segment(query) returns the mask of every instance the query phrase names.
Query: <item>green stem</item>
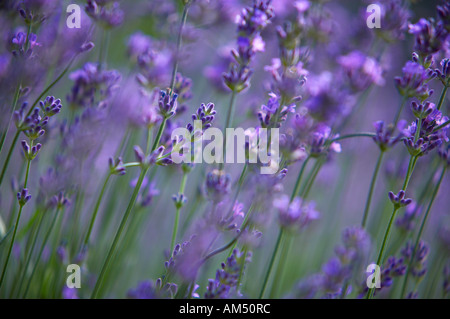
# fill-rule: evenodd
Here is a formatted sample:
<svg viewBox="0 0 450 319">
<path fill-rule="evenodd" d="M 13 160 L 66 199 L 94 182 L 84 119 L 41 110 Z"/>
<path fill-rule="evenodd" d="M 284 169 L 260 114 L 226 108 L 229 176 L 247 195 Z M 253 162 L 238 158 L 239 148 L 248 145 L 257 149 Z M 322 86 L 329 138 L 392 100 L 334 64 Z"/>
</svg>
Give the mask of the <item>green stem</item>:
<svg viewBox="0 0 450 319">
<path fill-rule="evenodd" d="M 377 135 L 374 133 L 351 133 L 353 134 L 348 134 L 340 136 L 327 141 L 329 142 L 326 143 L 330 144 L 333 142 L 334 142 L 345 139 L 356 137 L 374 137 Z"/>
<path fill-rule="evenodd" d="M 277 253 L 280 247 L 284 237 L 284 232 L 282 228 L 280 228 L 275 247 L 273 252 L 269 263 L 269 267 L 266 272 L 261 290 L 258 298 L 261 299 L 263 298 L 266 290 L 270 275 L 277 255 Z"/>
<path fill-rule="evenodd" d="M 181 19 L 181 23 L 179 29 L 179 31 L 177 37 L 177 43 L 175 57 L 175 61 L 174 66 L 172 72 L 170 88 L 171 88 L 171 92 L 173 92 L 175 84 L 176 75 L 178 67 L 178 65 L 180 50 L 182 42 L 182 32 L 186 22 L 190 5 L 190 1 L 184 5 L 184 7 Z"/>
<path fill-rule="evenodd" d="M 2 136 L 0 142 L 0 155 L 3 148 L 4 143 L 8 134 L 11 123 L 17 104 L 19 98 L 20 88 L 21 90 L 21 85 L 20 82 L 17 86 L 14 96 L 11 111 L 10 118 L 7 124 L 7 126 L 5 132 L 2 133 Z"/>
<path fill-rule="evenodd" d="M 405 96 L 402 100 L 401 105 L 396 114 L 394 120 L 393 124 L 394 128 L 397 126 L 399 120 L 403 109 L 405 104 L 406 104 L 407 99 Z"/>
<path fill-rule="evenodd" d="M 10 245 L 5 263 L 3 269 L 2 274 L 0 280 L 0 287 L 1 287 L 4 281 L 10 258 L 12 250 L 15 240 L 20 220 L 24 205 L 20 204 L 20 208 L 17 217 Z M 28 158 L 27 163 L 27 167 L 24 185 L 24 189 L 27 188 L 28 179 L 30 168 L 31 159 L 30 161 Z"/>
<path fill-rule="evenodd" d="M 174 223 L 173 228 L 170 253 L 171 252 L 172 252 L 175 246 L 176 238 L 177 237 L 179 221 L 181 206 L 177 205 L 175 219 Z M 184 194 L 184 192 L 188 174 L 185 172 L 183 175 L 182 180 L 180 185 L 179 194 Z"/>
<path fill-rule="evenodd" d="M 297 195 L 299 191 L 301 180 L 307 164 L 311 157 L 309 156 L 308 156 L 303 163 L 297 178 L 293 191 L 290 198 L 290 202 L 292 202 Z"/>
<path fill-rule="evenodd" d="M 133 208 L 143 182 L 145 176 L 148 170 L 148 167 L 142 169 L 137 183 L 135 187 L 127 208 L 124 214 L 119 227 L 115 235 L 111 246 L 109 250 L 106 258 L 101 269 L 101 271 L 91 296 L 91 299 L 94 299 L 98 297 L 99 290 L 103 282 L 103 279 L 105 275 L 112 258 L 115 253 L 117 245 L 121 237 L 124 228 L 127 222 L 129 216 Z"/>
<path fill-rule="evenodd" d="M 159 144 L 160 140 L 162 136 L 162 134 L 165 128 L 167 119 L 164 117 L 162 122 L 159 128 L 156 138 L 152 147 L 151 152 L 155 151 Z"/>
<path fill-rule="evenodd" d="M 388 226 L 386 230 L 382 245 L 377 259 L 377 265 L 381 265 L 384 256 L 384 252 L 386 248 L 388 240 L 389 240 L 391 228 L 394 221 L 399 208 L 398 207 L 394 207 Z M 367 299 L 371 299 L 373 296 L 375 289 L 376 288 L 371 288 L 373 289 L 369 289 L 367 297 Z"/>
<path fill-rule="evenodd" d="M 19 296 L 22 288 L 27 272 L 32 256 L 34 251 L 41 228 L 42 228 L 44 213 L 42 212 L 39 219 L 38 227 L 33 237 L 32 244 L 29 251 L 27 255 L 25 266 L 23 272 L 23 273 L 19 282 L 17 293 L 17 299 Z"/>
<path fill-rule="evenodd" d="M 442 182 L 446 172 L 446 166 L 444 166 L 438 182 L 435 187 L 431 198 L 425 214 L 422 221 L 419 231 L 416 238 L 414 249 L 412 252 L 411 258 L 409 262 L 403 283 L 400 298 L 404 298 L 406 291 L 407 283 L 408 279 L 411 269 L 417 250 L 419 243 L 425 227 L 426 223 L 434 201 L 437 195 Z"/>
<path fill-rule="evenodd" d="M 377 261 L 377 265 L 381 267 L 383 261 L 384 255 L 385 250 L 390 237 L 391 229 L 393 223 L 395 219 L 397 213 L 400 207 L 395 205 L 387 228 L 385 233 L 380 251 L 378 257 Z M 402 189 L 406 192 L 407 187 L 414 169 L 415 165 L 417 161 L 417 157 L 411 156 L 407 173 Z M 368 290 L 366 297 L 368 299 L 372 299 L 376 288 L 372 288 Z"/>
<path fill-rule="evenodd" d="M 383 161 L 384 151 L 381 150 L 374 170 L 369 190 L 367 197 L 365 208 L 361 225 L 363 229 L 364 228 L 365 228 L 370 209 L 370 207 L 377 179 L 381 165 L 382 161 Z"/>
<path fill-rule="evenodd" d="M 22 298 L 26 298 L 33 278 L 40 260 L 43 252 L 45 248 L 50 237 L 52 231 L 54 227 L 59 216 L 60 210 L 59 206 L 56 211 L 53 219 L 49 229 L 48 230 L 45 237 L 40 249 L 38 256 L 29 279 L 24 293 Z"/>
<path fill-rule="evenodd" d="M 108 173 L 103 184 L 101 191 L 95 205 L 94 211 L 92 215 L 89 227 L 84 242 L 84 247 L 88 246 L 89 244 L 91 234 L 98 212 L 104 193 L 111 175 L 112 174 Z"/>
<path fill-rule="evenodd" d="M 448 86 L 444 85 L 444 87 L 441 93 L 439 101 L 437 106 L 437 110 L 440 110 L 443 104 L 443 102 L 445 98 L 448 88 Z"/>
<path fill-rule="evenodd" d="M 234 114 L 235 105 L 237 93 L 233 90 L 231 94 L 231 96 L 227 114 L 226 121 L 224 127 L 225 132 L 226 130 L 231 124 Z M 219 170 L 222 170 L 224 166 L 225 156 L 226 152 L 226 133 L 225 135 L 223 145 L 224 153 L 222 154 L 224 158 L 223 159 L 219 166 Z"/>
</svg>

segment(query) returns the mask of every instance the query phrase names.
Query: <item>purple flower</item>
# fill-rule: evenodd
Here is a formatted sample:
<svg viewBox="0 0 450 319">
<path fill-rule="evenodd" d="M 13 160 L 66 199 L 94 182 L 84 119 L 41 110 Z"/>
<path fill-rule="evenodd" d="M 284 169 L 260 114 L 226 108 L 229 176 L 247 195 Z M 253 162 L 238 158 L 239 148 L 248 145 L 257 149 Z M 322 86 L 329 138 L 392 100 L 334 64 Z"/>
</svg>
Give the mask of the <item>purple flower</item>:
<svg viewBox="0 0 450 319">
<path fill-rule="evenodd" d="M 85 9 L 86 13 L 93 19 L 105 28 L 113 28 L 121 25 L 124 20 L 124 12 L 120 8 L 119 2 L 115 2 L 109 1 L 105 2 L 101 1 L 88 0 Z"/>
<path fill-rule="evenodd" d="M 404 135 L 403 130 L 406 123 L 405 121 L 400 121 L 397 127 L 400 132 L 396 137 L 393 137 L 393 127 L 389 126 L 385 129 L 385 123 L 382 121 L 378 121 L 373 124 L 376 130 L 376 135 L 372 138 L 375 142 L 380 148 L 383 152 L 391 148 L 401 140 Z"/>
<path fill-rule="evenodd" d="M 444 28 L 442 24 L 436 24 L 434 19 L 426 19 L 422 18 L 415 24 L 409 24 L 409 33 L 413 34 L 415 38 L 414 50 L 417 51 L 422 58 L 434 54 L 440 50 L 444 48 L 445 45 L 448 45 L 448 31 Z"/>
<path fill-rule="evenodd" d="M 395 83 L 398 90 L 400 94 L 406 98 L 416 97 L 421 101 L 423 101 L 432 95 L 433 90 L 429 89 L 428 85 L 425 83 L 430 79 L 429 75 L 423 66 L 417 63 L 410 61 L 408 61 L 405 65 L 402 70 L 403 74 L 401 77 L 395 77 Z"/>
<path fill-rule="evenodd" d="M 398 228 L 405 232 L 408 232 L 414 229 L 415 225 L 415 221 L 417 217 L 421 214 L 422 207 L 417 205 L 414 201 L 413 203 L 412 203 L 406 207 L 404 214 L 400 217 L 396 219 L 395 224 Z"/>
<path fill-rule="evenodd" d="M 77 288 L 70 288 L 65 285 L 64 286 L 62 292 L 62 298 L 65 299 L 79 299 L 78 292 Z"/>
<path fill-rule="evenodd" d="M 82 69 L 73 72 L 68 76 L 74 82 L 74 86 L 72 87 L 71 92 L 67 97 L 68 102 L 74 107 L 91 107 L 97 105 L 100 107 L 104 107 L 107 103 L 107 99 L 110 98 L 114 90 L 118 88 L 118 84 L 121 78 L 121 76 L 119 72 L 115 70 L 102 70 L 98 64 L 92 63 L 86 63 Z"/>
<path fill-rule="evenodd" d="M 129 290 L 127 294 L 127 298 L 132 299 L 158 299 L 158 296 L 156 288 L 153 282 L 151 281 L 141 281 L 136 288 L 132 289 Z"/>
<path fill-rule="evenodd" d="M 305 227 L 315 220 L 319 219 L 320 214 L 315 209 L 315 203 L 304 203 L 301 198 L 297 197 L 291 201 L 287 195 L 282 195 L 281 197 L 274 199 L 273 204 L 274 208 L 278 210 L 278 219 L 281 226 L 287 229 L 295 230 L 299 230 Z"/>
<path fill-rule="evenodd" d="M 280 106 L 280 97 L 273 93 L 269 93 L 270 97 L 266 105 L 261 105 L 261 110 L 258 114 L 258 118 L 262 128 L 278 128 L 281 126 L 282 122 L 286 121 L 288 113 L 295 113 L 295 103 L 288 106 Z"/>
<path fill-rule="evenodd" d="M 424 241 L 419 241 L 417 248 L 415 252 L 413 262 L 412 260 L 410 272 L 416 279 L 424 276 L 427 270 L 426 267 L 426 262 L 428 255 L 429 251 L 429 247 Z M 411 259 L 414 251 L 415 245 L 412 241 L 408 241 L 405 246 L 401 251 L 402 255 L 408 263 Z"/>
<path fill-rule="evenodd" d="M 345 74 L 349 80 L 350 84 L 355 91 L 363 91 L 373 84 L 381 86 L 384 85 L 383 71 L 381 67 L 375 59 L 371 57 L 365 55 L 359 51 L 353 51 L 347 55 L 339 57 L 337 61 L 341 66 Z"/>
<path fill-rule="evenodd" d="M 206 181 L 206 193 L 208 198 L 213 202 L 218 203 L 222 201 L 229 193 L 231 189 L 231 176 L 223 171 L 219 170 L 213 170 L 207 174 Z"/>
<path fill-rule="evenodd" d="M 20 206 L 24 206 L 31 198 L 31 194 L 29 192 L 27 188 L 22 189 L 18 194 L 17 192 L 17 199 L 19 203 Z"/>
<path fill-rule="evenodd" d="M 412 199 L 408 198 L 405 198 L 405 191 L 401 190 L 401 192 L 400 190 L 396 196 L 391 190 L 388 194 L 388 196 L 394 207 L 398 209 L 398 208 L 407 206 L 412 203 Z"/>
<path fill-rule="evenodd" d="M 243 271 L 245 264 L 251 262 L 251 253 L 244 254 L 235 249 L 230 257 L 227 258 L 226 262 L 221 264 L 221 269 L 217 270 L 215 279 L 209 279 L 205 295 L 205 299 L 215 299 L 236 298 L 240 296 L 238 284 L 239 277 Z"/>
<path fill-rule="evenodd" d="M 381 28 L 376 29 L 376 35 L 386 42 L 394 42 L 399 40 L 403 40 L 406 32 L 408 28 L 408 21 L 411 15 L 411 14 L 406 5 L 400 0 L 391 0 L 375 1 L 371 0 L 367 3 L 380 5 L 381 11 L 381 15 L 380 19 L 381 23 Z M 365 12 L 366 17 L 371 13 Z"/>
</svg>

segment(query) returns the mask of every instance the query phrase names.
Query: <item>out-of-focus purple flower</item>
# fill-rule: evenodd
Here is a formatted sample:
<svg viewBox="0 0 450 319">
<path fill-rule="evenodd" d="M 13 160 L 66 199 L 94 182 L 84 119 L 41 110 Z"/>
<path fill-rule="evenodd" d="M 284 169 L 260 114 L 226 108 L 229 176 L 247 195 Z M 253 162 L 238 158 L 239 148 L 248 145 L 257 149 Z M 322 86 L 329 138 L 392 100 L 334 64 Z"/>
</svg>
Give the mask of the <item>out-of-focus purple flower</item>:
<svg viewBox="0 0 450 319">
<path fill-rule="evenodd" d="M 444 48 L 446 44 L 448 47 L 448 32 L 442 24 L 436 24 L 434 19 L 426 19 L 422 18 L 415 24 L 409 24 L 409 33 L 413 34 L 415 38 L 414 50 L 418 52 L 421 58 L 424 58 L 435 53 Z"/>
<path fill-rule="evenodd" d="M 425 274 L 427 270 L 426 263 L 429 251 L 429 246 L 423 241 L 420 240 L 414 255 L 414 259 L 411 264 L 410 273 L 417 279 L 422 278 Z M 414 242 L 408 241 L 405 246 L 401 251 L 402 256 L 406 259 L 404 260 L 410 262 L 415 246 Z"/>
<path fill-rule="evenodd" d="M 380 38 L 389 43 L 404 39 L 406 32 L 408 28 L 408 21 L 411 15 L 411 14 L 406 5 L 400 0 L 389 0 L 377 1 L 369 0 L 365 1 L 371 4 L 376 4 L 380 6 L 381 10 L 381 14 L 380 19 L 382 27 L 375 29 L 376 33 Z M 370 12 L 365 12 L 366 20 Z"/>
<path fill-rule="evenodd" d="M 127 45 L 127 52 L 130 57 L 134 60 L 137 60 L 137 57 L 149 50 L 152 44 L 152 39 L 148 36 L 139 31 L 134 33 L 129 37 Z"/>
<path fill-rule="evenodd" d="M 70 199 L 66 197 L 63 191 L 60 191 L 58 194 L 53 196 L 50 201 L 50 206 L 53 207 L 61 208 L 64 207 L 69 206 L 71 203 Z"/>
<path fill-rule="evenodd" d="M 214 170 L 209 172 L 206 178 L 206 193 L 208 198 L 213 202 L 217 203 L 223 200 L 229 193 L 231 189 L 231 176 L 223 171 L 221 170 Z"/>
<path fill-rule="evenodd" d="M 21 0 L 18 4 L 18 9 L 19 13 L 22 17 L 27 25 L 36 25 L 41 23 L 48 18 L 54 13 L 55 9 L 61 5 L 61 1 L 57 0 Z"/>
<path fill-rule="evenodd" d="M 415 223 L 416 218 L 421 214 L 422 208 L 423 207 L 416 205 L 418 204 L 414 202 L 407 206 L 403 215 L 403 216 L 397 218 L 395 222 L 396 227 L 400 229 L 405 232 L 408 232 L 414 229 Z"/>
<path fill-rule="evenodd" d="M 308 109 L 311 116 L 320 121 L 324 121 L 330 125 L 336 123 L 336 122 L 349 114 L 354 103 L 352 98 L 347 91 L 338 83 L 342 83 L 331 72 L 325 71 L 317 75 L 308 77 L 308 83 L 306 89 L 308 96 L 303 105 Z"/>
<path fill-rule="evenodd" d="M 12 52 L 14 56 L 19 56 L 28 58 L 32 56 L 33 52 L 33 49 L 38 46 L 41 46 L 41 44 L 37 42 L 37 38 L 36 34 L 32 33 L 30 33 L 27 39 L 27 34 L 22 32 L 18 32 L 14 37 L 12 40 L 13 47 L 13 51 Z"/>
<path fill-rule="evenodd" d="M 338 142 L 333 142 L 328 145 L 327 142 L 328 139 L 332 139 L 333 137 L 331 134 L 331 128 L 328 126 L 323 124 L 319 124 L 315 130 L 311 134 L 309 140 L 310 156 L 314 157 L 318 157 L 324 153 L 327 150 L 328 146 L 330 150 L 337 153 L 341 153 L 341 146 Z"/>
<path fill-rule="evenodd" d="M 143 281 L 139 283 L 137 287 L 133 289 L 130 289 L 127 293 L 127 298 L 132 299 L 158 299 L 158 296 L 157 291 L 155 285 L 152 281 Z"/>
<path fill-rule="evenodd" d="M 68 286 L 64 285 L 62 292 L 62 298 L 65 299 L 79 299 L 78 292 L 77 288 L 69 288 Z"/>
<path fill-rule="evenodd" d="M 313 221 L 319 219 L 320 214 L 315 209 L 315 203 L 312 202 L 308 203 L 304 203 L 302 199 L 298 197 L 294 198 L 291 202 L 287 195 L 282 195 L 282 196 L 274 200 L 273 203 L 274 208 L 278 210 L 278 219 L 281 226 L 287 229 L 294 230 L 300 230 L 309 225 Z"/>
<path fill-rule="evenodd" d="M 341 66 L 345 74 L 349 80 L 350 84 L 354 90 L 358 92 L 363 91 L 368 88 L 372 84 L 380 86 L 384 85 L 385 81 L 382 75 L 383 73 L 383 69 L 375 59 L 366 55 L 359 51 L 353 51 L 347 55 L 339 57 L 337 61 Z"/>
<path fill-rule="evenodd" d="M 105 28 L 112 28 L 121 25 L 124 19 L 124 13 L 120 7 L 119 2 L 107 1 L 100 1 L 88 0 L 85 9 L 86 13 L 93 19 Z"/>
<path fill-rule="evenodd" d="M 121 157 L 118 157 L 115 161 L 113 158 L 109 158 L 108 162 L 110 171 L 110 174 L 117 175 L 125 175 L 126 173 L 126 169 L 124 165 Z"/>
<path fill-rule="evenodd" d="M 92 63 L 86 63 L 83 68 L 72 72 L 69 77 L 74 82 L 74 86 L 72 87 L 71 92 L 66 98 L 72 107 L 89 107 L 94 106 L 97 102 L 99 107 L 103 107 L 107 104 L 107 100 L 118 87 L 118 82 L 120 81 L 121 77 L 120 73 L 115 70 L 102 70 L 98 64 Z"/>
<path fill-rule="evenodd" d="M 227 258 L 226 262 L 221 264 L 221 269 L 217 270 L 215 279 L 210 279 L 206 289 L 205 298 L 208 299 L 215 299 L 236 298 L 240 296 L 238 284 L 239 278 L 243 271 L 246 263 L 251 262 L 251 254 L 250 252 L 245 255 L 241 252 L 235 249 L 230 257 Z"/>
<path fill-rule="evenodd" d="M 244 90 L 250 86 L 250 79 L 252 72 L 249 65 L 256 52 L 260 51 L 264 51 L 264 42 L 259 33 L 269 24 L 273 14 L 273 10 L 270 4 L 270 0 L 254 0 L 253 5 L 242 10 L 241 14 L 237 16 L 236 21 L 238 28 L 237 50 L 233 49 L 231 53 L 235 60 L 231 64 L 228 72 L 223 75 L 226 86 L 231 90 L 238 93 Z"/>
</svg>

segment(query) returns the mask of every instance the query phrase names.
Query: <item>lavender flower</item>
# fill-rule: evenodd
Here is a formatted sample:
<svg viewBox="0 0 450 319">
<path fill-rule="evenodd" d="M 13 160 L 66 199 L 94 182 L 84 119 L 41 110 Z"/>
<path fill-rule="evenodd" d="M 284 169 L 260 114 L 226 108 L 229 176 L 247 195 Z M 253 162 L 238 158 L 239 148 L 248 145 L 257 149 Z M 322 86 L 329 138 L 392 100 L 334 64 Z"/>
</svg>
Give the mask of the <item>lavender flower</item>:
<svg viewBox="0 0 450 319">
<path fill-rule="evenodd" d="M 388 194 L 388 196 L 390 200 L 396 209 L 407 206 L 412 203 L 412 199 L 408 198 L 405 198 L 405 191 L 401 190 L 401 192 L 400 190 L 396 196 L 391 190 Z"/>
<path fill-rule="evenodd" d="M 417 205 L 417 203 L 413 202 L 411 204 L 407 206 L 404 212 L 403 216 L 397 218 L 395 222 L 396 227 L 403 231 L 404 232 L 409 232 L 414 229 L 415 225 L 416 218 L 421 214 L 422 208 L 422 207 Z"/>
<path fill-rule="evenodd" d="M 121 77 L 120 73 L 115 70 L 102 70 L 98 64 L 90 63 L 86 63 L 82 69 L 72 72 L 69 77 L 74 82 L 74 86 L 72 87 L 71 92 L 67 97 L 68 102 L 70 103 L 72 107 L 91 107 L 98 103 L 98 106 L 103 107 L 107 104 L 107 100 L 118 86 L 118 82 L 120 81 Z"/>
<path fill-rule="evenodd" d="M 394 130 L 392 126 L 388 126 L 385 130 L 385 123 L 382 121 L 378 121 L 373 124 L 376 130 L 376 135 L 372 138 L 375 142 L 380 148 L 381 151 L 385 151 L 391 148 L 401 140 L 403 136 L 403 129 L 406 123 L 406 122 L 402 121 L 396 126 L 400 132 L 397 136 L 393 137 L 393 132 Z"/>
<path fill-rule="evenodd" d="M 338 62 L 341 66 L 350 83 L 351 87 L 357 92 L 363 91 L 367 89 L 372 84 L 381 86 L 384 85 L 385 81 L 382 75 L 383 71 L 381 67 L 375 59 L 371 57 L 365 55 L 359 51 L 353 51 L 347 55 L 338 58 Z"/>
<path fill-rule="evenodd" d="M 429 246 L 425 243 L 420 240 L 411 265 L 410 273 L 418 280 L 422 279 L 427 271 L 426 267 L 426 263 L 429 251 Z M 401 251 L 402 256 L 405 258 L 405 261 L 410 261 L 414 251 L 415 245 L 410 241 L 408 241 L 405 247 Z"/>
<path fill-rule="evenodd" d="M 312 202 L 307 204 L 303 203 L 301 198 L 297 197 L 290 201 L 288 195 L 282 195 L 282 196 L 274 200 L 273 203 L 274 208 L 277 209 L 280 225 L 285 228 L 291 230 L 300 230 L 309 225 L 313 221 L 319 219 L 319 213 L 315 209 L 315 204 Z"/>
<path fill-rule="evenodd" d="M 238 50 L 233 49 L 231 53 L 235 60 L 230 66 L 229 72 L 223 75 L 225 83 L 230 90 L 239 93 L 250 86 L 250 78 L 252 74 L 249 65 L 256 52 L 260 51 L 264 51 L 264 42 L 260 34 L 261 30 L 267 26 L 273 16 L 273 10 L 270 4 L 270 0 L 266 1 L 260 0 L 254 0 L 252 7 L 244 9 L 241 14 L 237 17 L 238 31 L 238 38 L 237 40 Z"/>
<path fill-rule="evenodd" d="M 231 176 L 223 171 L 218 170 L 214 170 L 209 172 L 206 178 L 206 193 L 208 198 L 213 202 L 217 203 L 223 200 L 225 196 L 229 194 L 231 185 Z"/>
<path fill-rule="evenodd" d="M 245 255 L 241 252 L 235 249 L 230 257 L 227 258 L 226 263 L 222 263 L 221 269 L 217 270 L 215 279 L 209 279 L 209 281 L 205 295 L 205 299 L 214 299 L 235 298 L 240 296 L 239 286 L 238 288 L 239 277 L 243 271 L 245 264 L 251 262 L 251 254 L 250 252 Z"/>
<path fill-rule="evenodd" d="M 121 157 L 118 157 L 115 161 L 113 158 L 109 158 L 108 164 L 109 163 L 110 174 L 117 175 L 124 175 L 126 174 L 126 170 Z"/>
<path fill-rule="evenodd" d="M 408 61 L 402 69 L 403 75 L 395 78 L 395 83 L 398 90 L 400 94 L 406 98 L 416 97 L 421 101 L 423 101 L 432 95 L 433 90 L 428 87 L 427 82 L 430 78 L 428 74 L 423 66 L 417 63 L 410 61 Z"/>
<path fill-rule="evenodd" d="M 24 206 L 31 198 L 31 194 L 29 192 L 27 188 L 22 189 L 18 194 L 17 192 L 17 199 L 19 203 L 20 206 Z"/>
<path fill-rule="evenodd" d="M 447 40 L 448 33 L 442 24 L 436 24 L 434 19 L 426 19 L 422 18 L 415 24 L 409 24 L 409 33 L 413 34 L 415 38 L 414 50 L 417 51 L 420 57 L 424 58 L 437 52 L 443 48 Z"/>
<path fill-rule="evenodd" d="M 113 28 L 118 26 L 122 24 L 124 19 L 124 12 L 120 8 L 119 2 L 107 1 L 100 1 L 88 0 L 85 9 L 86 13 L 103 27 L 106 28 Z"/>
</svg>

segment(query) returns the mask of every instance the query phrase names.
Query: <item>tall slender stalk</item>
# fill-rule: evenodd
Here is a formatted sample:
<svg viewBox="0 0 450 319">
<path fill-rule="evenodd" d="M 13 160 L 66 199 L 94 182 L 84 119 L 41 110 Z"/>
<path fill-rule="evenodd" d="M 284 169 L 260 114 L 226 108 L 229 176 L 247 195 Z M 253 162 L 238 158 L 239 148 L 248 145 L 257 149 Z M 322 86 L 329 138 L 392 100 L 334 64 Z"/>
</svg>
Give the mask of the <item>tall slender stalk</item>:
<svg viewBox="0 0 450 319">
<path fill-rule="evenodd" d="M 83 244 L 84 247 L 88 246 L 89 244 L 91 234 L 98 212 L 104 193 L 111 175 L 112 174 L 108 173 L 103 184 L 101 191 L 95 205 L 94 211 L 92 215 L 88 230 L 85 237 Z"/>
<path fill-rule="evenodd" d="M 376 264 L 380 266 L 383 262 L 384 257 L 384 253 L 387 247 L 388 242 L 390 237 L 391 229 L 397 213 L 400 207 L 394 204 L 394 208 L 385 233 L 383 240 L 382 245 L 379 252 Z M 414 170 L 415 165 L 417 161 L 417 157 L 411 155 L 407 173 L 406 174 L 402 189 L 406 192 L 411 176 Z M 370 288 L 367 293 L 366 298 L 369 299 L 373 298 L 374 293 L 376 288 Z"/>
<path fill-rule="evenodd" d="M 226 120 L 224 126 L 224 130 L 226 130 L 231 124 L 234 115 L 234 111 L 237 93 L 233 90 L 231 94 L 229 106 L 228 108 Z M 219 170 L 223 170 L 225 158 L 225 152 L 222 154 L 224 156 L 223 160 L 219 165 Z M 226 135 L 225 135 L 223 144 L 223 148 L 226 152 L 226 143 L 227 143 L 226 139 Z"/>
<path fill-rule="evenodd" d="M 267 286 L 274 264 L 277 255 L 282 243 L 286 239 L 284 239 L 286 235 L 284 230 L 281 226 L 279 232 L 277 239 L 275 247 L 272 253 L 268 268 L 265 275 L 262 287 L 260 292 L 259 299 L 263 298 L 266 290 Z M 300 186 L 303 174 L 306 167 L 311 157 L 309 155 L 303 163 L 298 175 L 293 191 L 290 198 L 290 203 L 292 202 L 299 191 Z"/>
<path fill-rule="evenodd" d="M 21 88 L 21 84 L 19 83 L 16 88 L 15 92 L 11 109 L 9 121 L 8 121 L 5 132 L 3 132 L 0 141 L 0 154 L 1 154 L 3 147 L 5 141 L 8 134 L 11 123 L 14 113 L 16 109 L 17 103 L 18 101 Z"/>
<path fill-rule="evenodd" d="M 112 258 L 115 253 L 117 245 L 121 237 L 124 228 L 127 222 L 129 216 L 133 208 L 143 182 L 145 176 L 148 170 L 148 167 L 142 169 L 138 181 L 135 187 L 127 208 L 124 214 L 118 229 L 115 235 L 111 246 L 109 250 L 106 258 L 101 269 L 101 271 L 96 283 L 93 291 L 90 299 L 94 299 L 98 297 L 99 290 L 102 286 L 103 280 Z"/>
<path fill-rule="evenodd" d="M 370 209 L 371 202 L 377 179 L 383 158 L 384 152 L 383 150 L 380 150 L 380 153 L 378 157 L 377 161 L 372 177 L 368 193 L 365 207 L 362 222 L 361 224 L 362 228 L 365 228 Z"/>
<path fill-rule="evenodd" d="M 445 98 L 448 88 L 447 84 L 446 86 L 445 84 L 444 87 L 441 93 L 439 101 L 437 107 L 438 110 L 440 110 L 443 104 L 443 102 Z"/>
<path fill-rule="evenodd" d="M 178 230 L 179 221 L 181 206 L 183 205 L 177 205 L 176 210 L 175 218 L 173 228 L 170 250 L 172 252 L 175 246 Z M 179 194 L 184 194 L 184 192 L 187 180 L 188 173 L 184 171 L 183 175 L 182 180 L 180 185 Z"/>
<path fill-rule="evenodd" d="M 443 167 L 439 180 L 435 187 L 431 198 L 425 214 L 422 221 L 419 231 L 416 237 L 414 248 L 412 252 L 411 256 L 406 272 L 402 287 L 401 292 L 400 298 L 404 298 L 406 290 L 408 279 L 414 259 L 416 255 L 417 249 L 427 221 L 430 212 L 433 204 L 445 175 L 447 166 Z"/>
<path fill-rule="evenodd" d="M 44 216 L 43 212 L 42 214 L 41 212 L 40 216 L 37 229 L 33 237 L 31 246 L 27 255 L 24 270 L 23 268 L 23 273 L 19 282 L 18 286 L 17 295 L 17 299 L 20 295 L 20 294 L 24 281 L 26 277 L 28 268 L 35 248 L 40 231 L 42 227 Z"/>
<path fill-rule="evenodd" d="M 0 279 L 0 287 L 1 287 L 4 281 L 10 258 L 13 246 L 14 245 L 18 227 L 19 225 L 23 209 L 23 208 L 25 204 L 20 204 L 20 206 L 15 225 L 10 245 L 7 256 Z M 27 159 L 27 166 L 24 185 L 23 189 L 27 188 L 28 179 L 30 170 L 31 159 Z"/>
<path fill-rule="evenodd" d="M 24 293 L 22 298 L 26 298 L 28 294 L 31 283 L 36 271 L 43 252 L 46 246 L 51 234 L 60 214 L 61 209 L 59 206 L 56 210 L 56 211 L 51 224 L 47 232 L 43 242 L 40 249 L 38 256 L 29 279 Z"/>
<path fill-rule="evenodd" d="M 177 42 L 176 49 L 174 66 L 172 72 L 170 87 L 171 88 L 171 92 L 173 92 L 175 84 L 176 75 L 178 67 L 179 58 L 180 50 L 182 42 L 182 33 L 186 22 L 191 1 L 189 0 L 184 5 L 183 11 L 181 19 L 181 23 L 179 29 L 177 37 Z"/>
</svg>

